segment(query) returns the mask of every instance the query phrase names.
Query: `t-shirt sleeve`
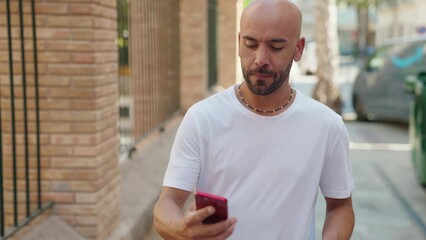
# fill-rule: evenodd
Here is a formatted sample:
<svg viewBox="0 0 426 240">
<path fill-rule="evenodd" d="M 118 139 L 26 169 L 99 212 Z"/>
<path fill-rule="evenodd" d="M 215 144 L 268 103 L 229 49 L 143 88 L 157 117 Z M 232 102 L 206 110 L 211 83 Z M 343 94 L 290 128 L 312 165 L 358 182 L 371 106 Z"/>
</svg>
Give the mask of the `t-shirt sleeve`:
<svg viewBox="0 0 426 240">
<path fill-rule="evenodd" d="M 200 154 L 199 133 L 195 119 L 190 108 L 182 120 L 182 121 L 177 131 L 174 142 L 171 149 L 170 158 L 163 182 L 163 186 L 171 187 L 180 189 L 192 192 L 197 183 L 200 172 Z"/>
<path fill-rule="evenodd" d="M 350 197 L 352 192 L 354 188 L 354 184 L 351 165 L 349 155 L 349 136 L 346 128 L 342 120 L 336 134 L 331 134 L 331 137 L 337 139 L 331 146 L 326 156 L 326 157 L 321 175 L 320 183 L 320 187 L 322 192 L 325 197 L 341 199 Z"/>
</svg>

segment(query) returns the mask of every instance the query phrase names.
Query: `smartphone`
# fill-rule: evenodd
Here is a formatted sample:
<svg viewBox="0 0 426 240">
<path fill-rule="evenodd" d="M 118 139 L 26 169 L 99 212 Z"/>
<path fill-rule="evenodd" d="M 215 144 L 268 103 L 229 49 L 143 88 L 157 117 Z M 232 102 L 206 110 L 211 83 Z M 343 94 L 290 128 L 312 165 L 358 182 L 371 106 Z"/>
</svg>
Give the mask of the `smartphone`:
<svg viewBox="0 0 426 240">
<path fill-rule="evenodd" d="M 226 220 L 228 218 L 227 199 L 223 197 L 214 195 L 212 194 L 201 192 L 197 192 L 196 191 L 195 196 L 196 210 L 201 209 L 207 206 L 213 206 L 216 210 L 214 214 L 210 216 L 203 220 L 203 224 L 211 224 Z"/>
</svg>

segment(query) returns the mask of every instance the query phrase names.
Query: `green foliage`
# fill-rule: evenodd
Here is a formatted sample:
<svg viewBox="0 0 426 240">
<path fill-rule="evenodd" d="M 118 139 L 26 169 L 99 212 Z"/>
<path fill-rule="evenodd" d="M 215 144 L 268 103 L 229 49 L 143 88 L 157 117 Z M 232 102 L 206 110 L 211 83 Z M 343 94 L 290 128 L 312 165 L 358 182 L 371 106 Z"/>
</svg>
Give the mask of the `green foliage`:
<svg viewBox="0 0 426 240">
<path fill-rule="evenodd" d="M 129 33 L 128 28 L 128 0 L 117 0 L 118 26 L 118 37 L 116 41 L 117 46 L 118 44 L 119 50 L 119 62 L 120 66 L 128 66 L 128 37 Z"/>
<path fill-rule="evenodd" d="M 244 8 L 248 6 L 251 2 L 253 0 L 244 0 L 243 2 L 243 6 Z"/>
<path fill-rule="evenodd" d="M 337 0 L 337 3 L 340 4 L 345 4 L 349 6 L 354 6 L 358 8 L 376 5 L 382 0 Z"/>
<path fill-rule="evenodd" d="M 124 34 L 125 30 L 128 30 L 128 0 L 117 0 L 117 4 L 118 20 L 118 33 L 120 37 L 123 37 L 123 32 Z"/>
<path fill-rule="evenodd" d="M 395 5 L 398 1 L 402 1 L 400 0 L 337 0 L 337 3 L 340 4 L 344 4 L 350 6 L 354 6 L 358 8 L 361 8 L 371 6 L 378 6 L 382 4 L 393 5 Z"/>
</svg>

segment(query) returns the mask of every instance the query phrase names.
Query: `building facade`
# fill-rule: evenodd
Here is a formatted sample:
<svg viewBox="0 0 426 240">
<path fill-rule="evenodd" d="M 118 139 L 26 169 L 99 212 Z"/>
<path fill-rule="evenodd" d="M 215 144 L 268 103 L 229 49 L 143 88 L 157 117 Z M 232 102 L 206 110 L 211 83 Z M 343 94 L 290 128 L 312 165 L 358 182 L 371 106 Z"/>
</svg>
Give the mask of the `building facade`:
<svg viewBox="0 0 426 240">
<path fill-rule="evenodd" d="M 379 45 L 388 39 L 398 37 L 410 36 L 426 34 L 426 16 L 424 13 L 426 10 L 426 2 L 422 0 L 399 0 L 392 4 L 383 4 L 379 6 L 377 14 L 377 19 L 376 42 Z"/>
</svg>

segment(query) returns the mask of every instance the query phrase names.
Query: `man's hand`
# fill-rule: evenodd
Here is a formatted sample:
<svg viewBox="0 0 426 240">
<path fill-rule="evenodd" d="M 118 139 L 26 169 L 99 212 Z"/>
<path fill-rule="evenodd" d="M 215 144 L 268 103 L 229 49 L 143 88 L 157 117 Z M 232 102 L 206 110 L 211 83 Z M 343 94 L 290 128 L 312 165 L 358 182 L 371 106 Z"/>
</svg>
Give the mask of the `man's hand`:
<svg viewBox="0 0 426 240">
<path fill-rule="evenodd" d="M 213 224 L 203 224 L 202 221 L 210 215 L 214 214 L 215 210 L 213 206 L 209 206 L 199 210 L 196 210 L 194 202 L 193 203 L 182 219 L 178 222 L 178 226 L 176 228 L 176 234 L 182 239 L 215 239 L 220 240 L 228 238 L 233 232 L 236 222 L 236 218 L 230 218 L 225 221 L 220 222 Z"/>
<path fill-rule="evenodd" d="M 154 224 L 157 231 L 164 239 L 171 240 L 223 240 L 229 237 L 233 233 L 236 222 L 236 218 L 228 218 L 227 220 L 213 224 L 209 224 L 203 225 L 202 220 L 215 213 L 215 208 L 211 206 L 196 210 L 195 203 L 192 203 L 185 215 L 182 210 L 190 194 L 190 192 L 168 187 L 164 187 L 154 208 Z"/>
</svg>

